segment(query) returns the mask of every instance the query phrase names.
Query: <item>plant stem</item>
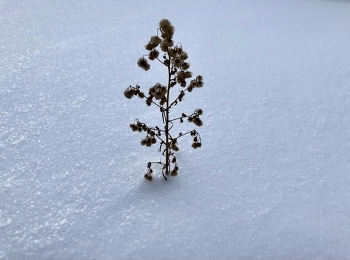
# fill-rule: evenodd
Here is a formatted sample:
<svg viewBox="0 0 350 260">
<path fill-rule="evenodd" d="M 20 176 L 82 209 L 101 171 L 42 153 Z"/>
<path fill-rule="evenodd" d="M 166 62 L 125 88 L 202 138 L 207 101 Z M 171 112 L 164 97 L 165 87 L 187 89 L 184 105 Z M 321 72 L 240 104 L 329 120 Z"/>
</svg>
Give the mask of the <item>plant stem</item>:
<svg viewBox="0 0 350 260">
<path fill-rule="evenodd" d="M 169 137 L 169 110 L 170 106 L 169 102 L 170 98 L 170 88 L 171 76 L 170 61 L 170 57 L 169 53 L 167 53 L 168 55 L 169 64 L 167 64 L 168 72 L 168 84 L 167 88 L 166 107 L 166 112 L 165 121 L 166 119 L 165 125 L 166 143 L 166 156 L 165 160 L 166 168 L 166 174 L 168 175 L 170 172 L 170 160 L 169 158 L 170 154 L 169 148 L 170 150 Z"/>
</svg>

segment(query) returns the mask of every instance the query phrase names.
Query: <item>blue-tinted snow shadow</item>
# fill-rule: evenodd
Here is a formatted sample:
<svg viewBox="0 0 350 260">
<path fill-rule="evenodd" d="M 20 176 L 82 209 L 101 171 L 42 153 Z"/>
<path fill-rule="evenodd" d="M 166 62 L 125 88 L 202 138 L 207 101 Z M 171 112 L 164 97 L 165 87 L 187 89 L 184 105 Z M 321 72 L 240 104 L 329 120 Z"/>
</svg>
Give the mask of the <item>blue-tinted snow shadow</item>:
<svg viewBox="0 0 350 260">
<path fill-rule="evenodd" d="M 139 186 L 136 187 L 136 191 L 140 193 L 141 196 L 160 195 L 165 195 L 171 193 L 181 188 L 181 182 L 174 177 L 167 177 L 168 180 L 166 180 L 161 176 L 156 176 L 158 177 L 154 177 L 152 181 L 149 181 L 145 180 L 140 182 Z"/>
</svg>

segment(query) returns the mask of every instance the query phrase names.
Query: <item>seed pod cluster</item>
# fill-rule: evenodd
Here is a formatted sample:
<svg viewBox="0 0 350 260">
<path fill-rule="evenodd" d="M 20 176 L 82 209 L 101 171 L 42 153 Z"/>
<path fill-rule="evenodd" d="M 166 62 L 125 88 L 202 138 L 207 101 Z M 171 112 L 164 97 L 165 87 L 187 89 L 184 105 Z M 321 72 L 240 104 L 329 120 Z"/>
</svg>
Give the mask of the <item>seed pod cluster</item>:
<svg viewBox="0 0 350 260">
<path fill-rule="evenodd" d="M 200 148 L 202 146 L 201 141 L 200 135 L 199 135 L 197 131 L 193 130 L 190 133 L 192 137 L 193 135 L 193 140 L 192 147 L 195 149 Z"/>
<path fill-rule="evenodd" d="M 140 143 L 142 144 L 140 145 L 144 145 L 150 147 L 151 145 L 156 143 L 156 138 L 149 136 L 147 136 L 143 139 L 142 139 Z"/>
<path fill-rule="evenodd" d="M 148 162 L 147 167 L 148 168 L 147 172 L 144 176 L 145 179 L 149 181 L 153 181 L 151 180 L 153 179 L 151 173 L 152 175 L 153 171 L 151 167 L 152 163 L 150 162 Z"/>
<path fill-rule="evenodd" d="M 137 97 L 144 98 L 145 96 L 145 94 L 144 93 L 140 91 L 140 86 L 136 85 L 136 87 L 129 86 L 124 92 L 124 96 L 129 99 L 130 99 L 134 96 L 139 96 Z"/>
<path fill-rule="evenodd" d="M 191 80 L 190 84 L 187 88 L 188 91 L 191 92 L 192 92 L 193 88 L 199 88 L 203 87 L 204 83 L 203 81 L 203 77 L 200 75 L 195 78 L 196 79 Z"/>
<path fill-rule="evenodd" d="M 170 144 L 170 148 L 175 151 L 179 151 L 179 148 L 177 144 L 177 139 L 173 139 Z"/>
<path fill-rule="evenodd" d="M 165 96 L 167 92 L 167 91 L 166 87 L 158 83 L 157 84 L 150 88 L 149 91 L 149 95 L 153 96 L 155 99 L 159 100 L 165 97 Z"/>
<path fill-rule="evenodd" d="M 178 172 L 178 168 L 179 169 L 176 163 L 175 166 L 171 172 L 170 171 L 171 176 L 177 176 Z"/>
<path fill-rule="evenodd" d="M 192 115 L 187 118 L 188 122 L 191 122 L 198 126 L 202 126 L 203 124 L 203 123 L 199 116 L 203 114 L 203 110 L 201 109 L 196 109 Z"/>
<path fill-rule="evenodd" d="M 133 132 L 134 131 L 139 131 L 137 132 L 147 131 L 148 129 L 148 128 L 145 124 L 140 122 L 141 121 L 136 120 L 135 123 L 129 125 Z"/>
</svg>

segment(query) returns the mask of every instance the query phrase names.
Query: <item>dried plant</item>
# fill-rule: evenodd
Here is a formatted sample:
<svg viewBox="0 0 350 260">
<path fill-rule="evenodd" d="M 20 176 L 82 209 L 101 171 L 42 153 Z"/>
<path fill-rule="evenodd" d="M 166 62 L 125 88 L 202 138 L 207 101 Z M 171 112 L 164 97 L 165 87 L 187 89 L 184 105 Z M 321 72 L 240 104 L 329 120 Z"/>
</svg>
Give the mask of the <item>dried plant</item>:
<svg viewBox="0 0 350 260">
<path fill-rule="evenodd" d="M 189 114 L 184 113 L 171 119 L 170 112 L 172 108 L 182 102 L 186 93 L 194 91 L 193 89 L 203 87 L 203 79 L 200 75 L 191 80 L 192 76 L 192 72 L 188 70 L 191 67 L 187 60 L 188 55 L 183 49 L 181 44 L 174 45 L 173 36 L 175 29 L 168 19 L 162 19 L 157 30 L 157 35 L 152 37 L 145 47 L 149 53 L 140 58 L 137 62 L 138 66 L 147 71 L 151 68 L 147 58 L 152 61 L 156 60 L 165 66 L 168 76 L 167 86 L 157 82 L 154 86 L 149 88 L 148 95 L 140 90 L 140 86 L 129 86 L 124 92 L 125 97 L 130 99 L 134 96 L 145 99 L 148 106 L 155 105 L 160 111 L 162 117 L 163 127 L 154 126 L 150 127 L 136 119 L 134 123 L 130 124 L 130 128 L 134 131 L 145 132 L 146 134 L 145 138 L 141 140 L 141 145 L 150 146 L 156 144 L 158 140 L 160 144 L 158 151 L 162 153 L 162 157 L 160 161 L 148 162 L 147 167 L 147 172 L 144 176 L 147 180 L 151 181 L 153 171 L 152 164 L 160 164 L 162 168 L 162 174 L 166 181 L 167 175 L 176 176 L 179 169 L 176 157 L 175 152 L 179 151 L 178 143 L 178 139 L 190 134 L 193 139 L 192 147 L 196 149 L 202 146 L 200 134 L 194 129 L 184 133 L 172 134 L 171 130 L 175 121 L 182 123 L 186 120 L 198 126 L 202 126 L 203 123 L 200 117 L 203 113 L 202 109 L 195 109 L 193 113 Z M 173 88 L 179 84 L 178 94 L 176 98 L 171 101 L 171 92 L 174 94 Z"/>
</svg>

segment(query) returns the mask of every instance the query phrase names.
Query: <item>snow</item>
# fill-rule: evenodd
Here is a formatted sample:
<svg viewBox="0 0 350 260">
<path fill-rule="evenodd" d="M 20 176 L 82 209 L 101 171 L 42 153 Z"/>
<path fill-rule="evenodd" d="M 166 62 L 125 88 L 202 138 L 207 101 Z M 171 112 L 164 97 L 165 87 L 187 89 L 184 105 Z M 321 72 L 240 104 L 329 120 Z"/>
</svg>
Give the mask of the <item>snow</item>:
<svg viewBox="0 0 350 260">
<path fill-rule="evenodd" d="M 0 195 L 0 259 L 350 259 L 350 177 L 350 115 L 350 60 L 349 46 L 350 1 L 306 0 L 201 1 L 132 1 L 90 0 L 80 1 L 0 0 Z M 144 46 L 162 18 L 168 18 L 176 28 L 175 37 L 188 53 L 193 73 L 204 77 L 204 88 L 195 90 L 176 108 L 178 113 L 190 113 L 197 108 L 202 108 L 204 125 L 198 129 L 204 146 L 196 150 L 191 148 L 189 139 L 180 140 L 179 175 L 165 182 L 158 170 L 153 182 L 148 182 L 143 178 L 147 162 L 159 159 L 158 149 L 141 147 L 139 143 L 143 135 L 130 131 L 129 124 L 136 118 L 147 123 L 160 123 L 160 115 L 155 107 L 148 108 L 138 99 L 127 100 L 122 93 L 128 85 L 139 84 L 144 90 L 167 77 L 159 64 L 152 62 L 150 71 L 144 73 L 135 63 L 145 53 Z M 193 125 L 185 125 L 185 129 L 191 130 Z"/>
</svg>

